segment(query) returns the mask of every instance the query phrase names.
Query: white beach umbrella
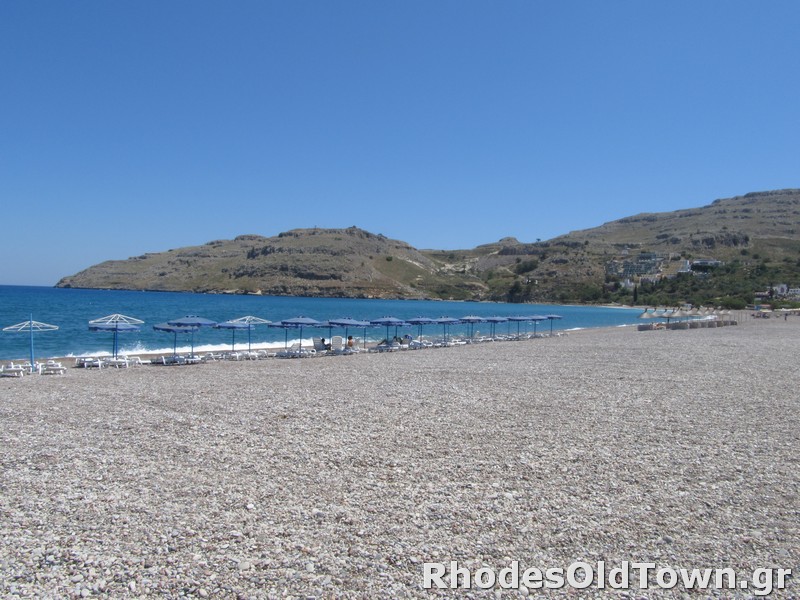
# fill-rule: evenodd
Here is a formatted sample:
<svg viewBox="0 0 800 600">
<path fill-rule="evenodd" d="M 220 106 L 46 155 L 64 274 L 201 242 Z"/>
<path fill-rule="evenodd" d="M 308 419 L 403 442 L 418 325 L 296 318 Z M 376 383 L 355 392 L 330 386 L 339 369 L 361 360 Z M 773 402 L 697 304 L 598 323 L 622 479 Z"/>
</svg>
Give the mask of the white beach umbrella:
<svg viewBox="0 0 800 600">
<path fill-rule="evenodd" d="M 59 330 L 58 326 L 35 321 L 33 320 L 32 315 L 30 320 L 3 328 L 3 331 L 12 332 L 29 332 L 30 340 L 30 364 L 31 372 L 33 372 L 35 363 L 34 356 L 34 331 L 50 331 Z"/>
</svg>

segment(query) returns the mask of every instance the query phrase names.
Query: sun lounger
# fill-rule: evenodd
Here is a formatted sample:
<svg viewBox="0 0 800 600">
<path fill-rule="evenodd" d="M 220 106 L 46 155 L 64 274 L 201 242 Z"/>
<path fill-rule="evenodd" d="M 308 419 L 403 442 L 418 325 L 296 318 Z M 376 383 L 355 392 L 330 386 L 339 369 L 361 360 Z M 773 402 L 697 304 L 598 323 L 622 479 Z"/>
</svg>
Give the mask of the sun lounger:
<svg viewBox="0 0 800 600">
<path fill-rule="evenodd" d="M 313 348 L 317 356 L 325 355 L 329 353 L 329 350 L 333 348 L 333 344 L 331 343 L 330 347 L 322 342 L 322 338 L 312 338 L 313 344 Z"/>
<path fill-rule="evenodd" d="M 96 368 L 101 369 L 104 365 L 103 361 L 95 357 L 80 357 L 76 359 L 75 366 L 81 368 Z"/>
<path fill-rule="evenodd" d="M 66 368 L 59 362 L 48 360 L 47 362 L 39 366 L 39 373 L 45 375 L 55 374 L 58 375 L 62 375 L 66 373 Z"/>
<path fill-rule="evenodd" d="M 398 351 L 402 349 L 400 344 L 395 342 L 390 342 L 384 341 L 375 346 L 375 351 L 379 352 L 391 352 Z"/>
<path fill-rule="evenodd" d="M 315 349 L 302 348 L 299 343 L 295 343 L 287 349 L 282 350 L 277 353 L 277 357 L 282 358 L 303 358 L 315 356 L 317 353 Z"/>
<path fill-rule="evenodd" d="M 21 365 L 17 365 L 12 362 L 7 365 L 0 367 L 0 374 L 5 377 L 23 377 L 26 371 Z"/>
<path fill-rule="evenodd" d="M 121 357 L 113 358 L 105 360 L 105 366 L 109 367 L 120 368 L 129 368 L 129 363 L 127 358 Z"/>
<path fill-rule="evenodd" d="M 331 340 L 330 348 L 333 353 L 337 355 L 346 354 L 353 354 L 352 350 L 347 350 L 345 346 L 344 338 L 341 336 L 333 336 Z"/>
<path fill-rule="evenodd" d="M 178 355 L 176 356 L 163 356 L 157 357 L 151 360 L 151 364 L 156 365 L 163 365 L 167 366 L 187 364 L 187 359 L 182 356 Z"/>
</svg>

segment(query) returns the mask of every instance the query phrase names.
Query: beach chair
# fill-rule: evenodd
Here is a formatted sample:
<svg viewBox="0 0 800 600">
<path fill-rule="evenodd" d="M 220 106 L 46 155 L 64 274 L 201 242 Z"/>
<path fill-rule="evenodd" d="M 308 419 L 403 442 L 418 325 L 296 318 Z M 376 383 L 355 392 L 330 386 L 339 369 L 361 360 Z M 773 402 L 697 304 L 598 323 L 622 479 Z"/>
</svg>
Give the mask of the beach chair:
<svg viewBox="0 0 800 600">
<path fill-rule="evenodd" d="M 332 353 L 339 355 L 345 353 L 346 347 L 345 349 L 344 337 L 336 335 L 332 337 L 330 346 Z"/>
<path fill-rule="evenodd" d="M 52 360 L 48 360 L 47 362 L 41 365 L 39 370 L 40 374 L 47 375 L 51 374 L 62 375 L 66 373 L 66 369 L 60 362 L 56 362 Z"/>
<path fill-rule="evenodd" d="M 317 355 L 324 355 L 328 353 L 328 347 L 322 342 L 322 338 L 313 338 L 313 348 Z M 333 347 L 331 344 L 331 348 Z"/>
<path fill-rule="evenodd" d="M 117 358 L 113 358 L 105 360 L 105 364 L 107 367 L 124 368 L 129 368 L 129 363 L 126 357 L 118 357 Z"/>
<path fill-rule="evenodd" d="M 277 355 L 280 358 L 299 358 L 304 355 L 304 351 L 299 342 L 295 342 L 288 348 L 286 348 L 278 352 Z"/>
<path fill-rule="evenodd" d="M 23 377 L 25 373 L 25 369 L 20 366 L 16 365 L 12 362 L 7 365 L 0 367 L 0 374 L 5 377 Z"/>
</svg>

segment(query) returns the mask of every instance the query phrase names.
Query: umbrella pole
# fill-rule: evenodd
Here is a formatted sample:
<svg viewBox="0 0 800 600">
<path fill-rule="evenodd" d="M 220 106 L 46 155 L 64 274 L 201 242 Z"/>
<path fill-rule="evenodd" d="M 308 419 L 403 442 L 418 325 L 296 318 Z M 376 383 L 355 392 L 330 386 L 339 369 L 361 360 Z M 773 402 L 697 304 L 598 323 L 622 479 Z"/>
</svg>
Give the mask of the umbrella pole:
<svg viewBox="0 0 800 600">
<path fill-rule="evenodd" d="M 34 353 L 33 330 L 33 316 L 31 313 L 31 318 L 29 323 L 30 343 L 30 357 L 31 373 L 33 373 L 34 367 Z"/>
</svg>

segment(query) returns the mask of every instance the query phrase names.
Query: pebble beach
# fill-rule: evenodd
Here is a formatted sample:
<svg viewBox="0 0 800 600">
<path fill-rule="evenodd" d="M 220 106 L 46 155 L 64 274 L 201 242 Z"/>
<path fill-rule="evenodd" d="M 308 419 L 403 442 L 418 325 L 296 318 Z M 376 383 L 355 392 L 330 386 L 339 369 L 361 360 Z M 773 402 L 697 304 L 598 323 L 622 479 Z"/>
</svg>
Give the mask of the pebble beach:
<svg viewBox="0 0 800 600">
<path fill-rule="evenodd" d="M 423 564 L 457 561 L 464 567 L 565 567 L 576 561 L 614 565 L 638 561 L 679 568 L 729 568 L 746 575 L 759 568 L 792 568 L 796 578 L 769 597 L 800 598 L 800 397 L 797 370 L 800 347 L 800 318 L 747 320 L 734 327 L 672 331 L 638 331 L 633 327 L 577 331 L 562 337 L 379 354 L 101 370 L 69 369 L 65 375 L 0 379 L 0 596 L 30 598 L 435 598 L 439 597 L 700 598 L 751 598 L 753 589 L 711 590 L 660 589 L 654 581 L 648 590 L 569 589 L 423 589 Z"/>
</svg>

